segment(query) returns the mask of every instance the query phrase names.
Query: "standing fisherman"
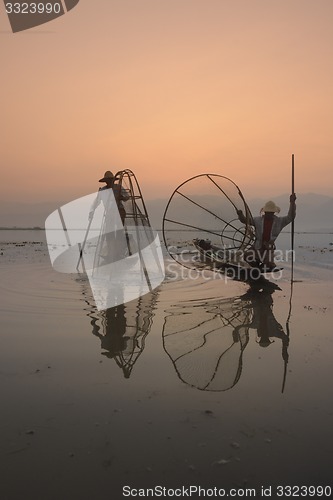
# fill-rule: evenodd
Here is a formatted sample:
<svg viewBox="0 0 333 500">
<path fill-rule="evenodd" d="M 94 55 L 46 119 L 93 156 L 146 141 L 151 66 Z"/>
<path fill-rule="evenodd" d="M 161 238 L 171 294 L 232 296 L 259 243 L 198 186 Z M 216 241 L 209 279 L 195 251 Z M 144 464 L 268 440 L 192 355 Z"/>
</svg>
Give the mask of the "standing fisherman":
<svg viewBox="0 0 333 500">
<path fill-rule="evenodd" d="M 114 174 L 110 171 L 106 171 L 103 177 L 98 182 L 104 182 L 107 184 L 99 189 L 99 194 L 96 199 L 93 205 L 89 214 L 89 219 L 92 218 L 95 210 L 99 205 L 103 198 L 103 191 L 110 189 L 112 189 L 119 212 L 122 223 L 124 223 L 125 218 L 126 214 L 125 209 L 122 202 L 127 201 L 129 197 L 125 189 L 121 187 L 121 185 L 115 183 L 115 178 Z"/>
<path fill-rule="evenodd" d="M 98 194 L 92 205 L 89 215 L 89 222 L 93 219 L 94 213 L 96 209 L 102 201 L 104 208 L 104 221 L 100 229 L 100 235 L 103 237 L 99 239 L 97 254 L 103 259 L 102 264 L 115 261 L 125 257 L 127 249 L 126 240 L 124 230 L 124 224 L 126 212 L 122 202 L 128 200 L 129 196 L 127 192 L 120 184 L 115 182 L 116 176 L 110 171 L 106 171 L 104 175 L 99 181 L 107 184 L 98 190 Z M 119 213 L 119 217 L 116 211 L 117 209 Z"/>
<path fill-rule="evenodd" d="M 261 215 L 257 217 L 253 217 L 248 221 L 241 210 L 237 210 L 238 219 L 245 224 L 249 222 L 255 229 L 255 240 L 253 246 L 243 254 L 245 261 L 253 267 L 263 268 L 267 271 L 272 271 L 276 267 L 274 260 L 275 241 L 282 229 L 294 220 L 296 215 L 296 194 L 290 195 L 290 204 L 287 216 L 280 217 L 274 214 L 280 212 L 280 208 L 272 201 L 268 201 L 260 211 Z"/>
</svg>

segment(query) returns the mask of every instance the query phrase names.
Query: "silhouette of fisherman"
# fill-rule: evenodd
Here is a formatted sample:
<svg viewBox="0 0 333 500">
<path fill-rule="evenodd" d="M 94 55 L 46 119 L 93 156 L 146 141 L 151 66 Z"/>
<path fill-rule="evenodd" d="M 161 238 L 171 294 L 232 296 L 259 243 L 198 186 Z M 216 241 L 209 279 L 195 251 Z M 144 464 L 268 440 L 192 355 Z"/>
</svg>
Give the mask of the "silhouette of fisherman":
<svg viewBox="0 0 333 500">
<path fill-rule="evenodd" d="M 92 321 L 93 329 L 93 334 L 97 336 L 101 341 L 101 348 L 105 350 L 105 352 L 101 353 L 111 359 L 121 355 L 121 353 L 127 349 L 127 342 L 130 337 L 126 336 L 126 331 L 127 325 L 125 311 L 126 313 L 126 306 L 122 304 L 115 307 L 107 309 L 103 314 L 104 334 L 100 334 L 100 326 L 97 325 L 96 321 Z"/>
<path fill-rule="evenodd" d="M 105 350 L 102 354 L 110 359 L 114 359 L 118 367 L 122 369 L 125 378 L 129 378 L 135 364 L 145 347 L 144 341 L 150 330 L 152 322 L 152 300 L 156 295 L 151 294 L 149 302 L 144 302 L 141 298 L 125 305 L 123 304 L 108 309 L 97 315 L 93 312 L 87 315 L 91 318 L 92 334 L 99 338 L 101 342 L 101 348 Z"/>
<path fill-rule="evenodd" d="M 258 217 L 254 217 L 248 220 L 241 210 L 237 210 L 238 219 L 245 224 L 249 223 L 255 230 L 255 240 L 253 246 L 244 253 L 244 258 L 247 263 L 254 267 L 264 267 L 266 271 L 271 271 L 275 269 L 274 255 L 275 245 L 275 241 L 282 229 L 294 220 L 296 215 L 296 194 L 290 195 L 290 204 L 288 214 L 282 217 L 274 215 L 280 212 L 280 208 L 272 201 L 268 201 L 260 211 L 261 215 Z"/>
<path fill-rule="evenodd" d="M 249 305 L 253 310 L 253 317 L 249 327 L 257 331 L 257 342 L 261 347 L 266 348 L 275 341 L 270 339 L 280 339 L 282 342 L 282 357 L 286 363 L 288 360 L 288 353 L 289 337 L 284 331 L 282 326 L 276 319 L 273 312 L 273 300 L 272 296 L 274 289 L 265 288 L 260 291 L 252 288 L 241 297 L 242 300 L 249 300 Z"/>
<path fill-rule="evenodd" d="M 125 311 L 126 309 L 124 303 L 116 307 L 110 308 L 105 311 L 105 336 L 100 336 L 101 342 L 101 347 L 106 350 L 103 354 L 109 358 L 113 358 L 118 355 L 127 348 L 127 341 L 130 337 L 125 336 L 127 323 L 126 322 Z"/>
<path fill-rule="evenodd" d="M 99 256 L 103 259 L 100 264 L 104 264 L 114 262 L 125 257 L 127 250 L 127 244 L 124 229 L 124 222 L 126 217 L 126 213 L 123 202 L 128 200 L 129 196 L 127 192 L 120 184 L 116 182 L 116 178 L 111 171 L 106 171 L 104 175 L 98 182 L 105 182 L 105 186 L 99 189 L 98 194 L 92 205 L 89 215 L 89 221 L 92 221 L 95 211 L 102 201 L 104 208 L 104 220 L 101 229 L 101 234 L 102 238 L 99 241 L 98 250 Z M 116 212 L 119 212 L 120 220 Z"/>
<path fill-rule="evenodd" d="M 124 222 L 126 216 L 126 212 L 122 201 L 126 201 L 130 198 L 127 192 L 118 182 L 117 184 L 114 174 L 110 171 L 106 171 L 103 177 L 98 181 L 107 184 L 99 189 L 99 193 L 90 211 L 89 215 L 89 219 L 92 219 L 95 210 L 99 205 L 102 200 L 107 210 L 107 198 L 103 197 L 103 192 L 107 190 L 112 189 L 122 223 Z"/>
</svg>

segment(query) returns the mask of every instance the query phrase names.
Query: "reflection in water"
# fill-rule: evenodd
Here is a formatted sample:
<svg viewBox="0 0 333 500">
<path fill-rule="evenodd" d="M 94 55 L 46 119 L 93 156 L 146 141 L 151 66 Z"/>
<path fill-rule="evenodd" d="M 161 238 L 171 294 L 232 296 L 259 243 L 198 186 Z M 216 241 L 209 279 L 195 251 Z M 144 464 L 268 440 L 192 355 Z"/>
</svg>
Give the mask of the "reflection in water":
<svg viewBox="0 0 333 500">
<path fill-rule="evenodd" d="M 174 306 L 169 310 L 165 320 L 163 331 L 163 341 L 164 349 L 171 359 L 179 378 L 184 382 L 201 390 L 216 391 L 228 390 L 238 382 L 242 369 L 242 355 L 249 339 L 248 329 L 251 321 L 252 311 L 241 302 L 234 299 L 223 299 L 205 302 L 196 301 Z"/>
<path fill-rule="evenodd" d="M 88 299 L 87 289 L 84 293 L 86 297 L 85 300 L 89 307 L 87 314 L 91 319 L 92 333 L 101 340 L 102 355 L 114 360 L 122 370 L 125 378 L 129 378 L 135 364 L 145 348 L 145 340 L 150 331 L 155 310 L 158 293 L 154 291 L 125 304 L 122 304 L 104 311 L 98 311 L 92 300 Z"/>
<path fill-rule="evenodd" d="M 244 301 L 249 301 L 253 311 L 253 316 L 251 324 L 249 326 L 257 331 L 257 342 L 262 347 L 268 347 L 272 342 L 273 344 L 275 338 L 282 340 L 282 356 L 285 361 L 287 361 L 288 354 L 287 350 L 289 342 L 289 337 L 284 331 L 282 326 L 276 319 L 273 312 L 273 304 L 272 291 L 262 290 L 264 291 L 259 292 L 250 288 L 248 292 L 240 298 Z"/>
<path fill-rule="evenodd" d="M 163 345 L 165 350 L 172 362 L 179 378 L 187 384 L 198 389 L 208 391 L 225 391 L 235 386 L 239 380 L 242 372 L 243 360 L 243 353 L 249 341 L 249 330 L 254 329 L 257 334 L 257 342 L 262 347 L 267 347 L 276 339 L 282 340 L 282 357 L 286 366 L 288 359 L 288 348 L 289 338 L 274 316 L 272 295 L 275 289 L 264 289 L 258 290 L 253 288 L 241 297 L 206 301 L 193 301 L 175 305 L 167 311 L 163 331 Z"/>
</svg>

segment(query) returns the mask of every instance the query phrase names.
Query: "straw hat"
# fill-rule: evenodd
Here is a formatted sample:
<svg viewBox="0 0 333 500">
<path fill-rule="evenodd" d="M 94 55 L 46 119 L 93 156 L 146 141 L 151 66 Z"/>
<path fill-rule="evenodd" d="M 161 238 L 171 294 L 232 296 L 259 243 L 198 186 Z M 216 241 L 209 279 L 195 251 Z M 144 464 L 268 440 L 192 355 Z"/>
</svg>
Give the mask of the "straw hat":
<svg viewBox="0 0 333 500">
<path fill-rule="evenodd" d="M 265 206 L 261 208 L 260 212 L 270 212 L 279 213 L 280 211 L 280 207 L 278 207 L 273 201 L 269 201 L 264 205 Z"/>
<path fill-rule="evenodd" d="M 99 182 L 105 182 L 110 179 L 113 179 L 114 178 L 114 174 L 110 171 L 106 171 L 103 178 L 100 179 Z"/>
</svg>

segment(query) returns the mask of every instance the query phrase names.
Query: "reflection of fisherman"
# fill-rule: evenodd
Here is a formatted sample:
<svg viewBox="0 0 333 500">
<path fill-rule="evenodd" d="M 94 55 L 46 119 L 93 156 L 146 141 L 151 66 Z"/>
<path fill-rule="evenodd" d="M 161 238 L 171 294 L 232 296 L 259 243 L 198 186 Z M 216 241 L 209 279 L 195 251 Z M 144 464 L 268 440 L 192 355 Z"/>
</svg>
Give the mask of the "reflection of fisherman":
<svg viewBox="0 0 333 500">
<path fill-rule="evenodd" d="M 288 355 L 287 350 L 290 339 L 276 319 L 273 312 L 273 300 L 272 296 L 273 290 L 265 290 L 261 292 L 254 292 L 250 290 L 242 296 L 242 300 L 250 300 L 250 304 L 253 309 L 253 317 L 249 327 L 254 329 L 257 331 L 258 343 L 261 347 L 267 347 L 274 342 L 274 338 L 280 339 L 282 342 L 282 357 L 286 362 Z"/>
<path fill-rule="evenodd" d="M 93 333 L 101 339 L 101 347 L 106 350 L 103 354 L 109 358 L 113 358 L 120 355 L 127 347 L 128 336 L 125 336 L 126 328 L 125 305 L 123 304 L 116 307 L 110 308 L 105 311 L 105 333 L 103 336 L 97 329 L 93 329 Z"/>
<path fill-rule="evenodd" d="M 284 227 L 290 223 L 296 217 L 296 204 L 295 206 L 296 195 L 292 194 L 290 197 L 290 206 L 287 216 L 279 217 L 274 214 L 280 212 L 280 208 L 272 201 L 268 201 L 261 210 L 262 215 L 258 217 L 253 217 L 249 222 L 246 218 L 241 210 L 237 210 L 237 214 L 240 221 L 246 224 L 248 222 L 255 228 L 255 241 L 252 248 L 247 251 L 244 255 L 244 259 L 252 266 L 265 266 L 267 270 L 273 270 L 275 267 L 274 259 L 275 241 L 278 236 Z"/>
<path fill-rule="evenodd" d="M 145 338 L 149 334 L 152 323 L 152 319 L 155 301 L 157 296 L 154 292 L 124 305 L 122 304 L 108 309 L 99 314 L 95 314 L 95 307 L 92 307 L 92 312 L 87 315 L 91 317 L 92 333 L 101 340 L 101 348 L 104 349 L 103 355 L 110 359 L 114 359 L 118 367 L 122 369 L 125 378 L 129 378 L 132 372 L 133 367 L 144 350 L 145 346 Z M 120 288 L 118 298 L 120 302 L 122 292 Z"/>
<path fill-rule="evenodd" d="M 95 211 L 102 201 L 104 208 L 104 222 L 101 228 L 101 234 L 102 238 L 98 247 L 98 254 L 104 259 L 104 263 L 116 261 L 124 257 L 127 249 L 123 225 L 125 220 L 126 214 L 123 202 L 129 199 L 128 193 L 120 184 L 115 182 L 115 175 L 110 171 L 106 171 L 103 178 L 100 179 L 99 182 L 106 182 L 105 186 L 99 189 L 98 194 L 91 208 L 89 215 L 89 220 L 92 220 Z"/>
</svg>

